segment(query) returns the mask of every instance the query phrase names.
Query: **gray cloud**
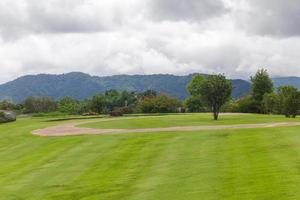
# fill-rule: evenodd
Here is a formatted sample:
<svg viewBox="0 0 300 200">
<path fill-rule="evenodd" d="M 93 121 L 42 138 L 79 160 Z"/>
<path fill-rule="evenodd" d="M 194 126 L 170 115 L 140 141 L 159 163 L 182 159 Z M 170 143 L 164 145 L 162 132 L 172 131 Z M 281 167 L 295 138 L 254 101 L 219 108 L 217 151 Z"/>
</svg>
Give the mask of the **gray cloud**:
<svg viewBox="0 0 300 200">
<path fill-rule="evenodd" d="M 101 1 L 91 0 L 51 0 L 47 1 L 33 0 L 17 0 L 15 1 L 5 0 L 0 1 L 0 32 L 3 37 L 10 39 L 18 38 L 28 34 L 50 33 L 54 34 L 65 33 L 92 33 L 112 30 L 115 27 L 120 27 L 127 19 L 138 13 L 138 9 L 140 5 L 136 0 L 130 0 L 122 3 L 118 0 L 105 0 Z"/>
<path fill-rule="evenodd" d="M 191 0 L 187 1 L 171 0 L 58 0 L 40 1 L 36 0 L 0 0 L 0 82 L 4 82 L 25 74 L 50 73 L 63 73 L 73 71 L 81 71 L 96 75 L 108 75 L 124 73 L 135 74 L 167 73 L 184 74 L 196 72 L 207 73 L 224 73 L 231 77 L 238 77 L 247 78 L 260 67 L 265 67 L 274 75 L 300 75 L 300 59 L 297 53 L 300 49 L 300 36 L 298 11 L 299 7 L 296 0 L 285 2 L 278 0 Z"/>
<path fill-rule="evenodd" d="M 236 17 L 239 25 L 248 32 L 256 34 L 265 35 L 284 37 L 296 36 L 300 35 L 300 1 L 296 0 L 290 0 L 286 1 L 278 0 L 246 0 L 245 3 L 247 5 L 247 9 L 241 10 Z"/>
<path fill-rule="evenodd" d="M 225 7 L 224 3 L 220 0 L 164 0 L 151 0 L 150 6 L 151 14 L 155 19 L 162 20 L 170 20 L 174 21 L 181 20 L 201 20 L 206 19 L 212 17 L 218 16 L 225 13 L 227 10 Z"/>
</svg>

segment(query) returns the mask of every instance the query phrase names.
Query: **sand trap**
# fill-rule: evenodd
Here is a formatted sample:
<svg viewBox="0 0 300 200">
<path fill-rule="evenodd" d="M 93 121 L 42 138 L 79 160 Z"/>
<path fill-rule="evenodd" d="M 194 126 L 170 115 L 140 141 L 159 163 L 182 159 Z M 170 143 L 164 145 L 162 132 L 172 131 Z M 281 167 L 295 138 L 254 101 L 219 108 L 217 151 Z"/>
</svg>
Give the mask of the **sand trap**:
<svg viewBox="0 0 300 200">
<path fill-rule="evenodd" d="M 273 123 L 251 124 L 227 125 L 215 125 L 193 126 L 170 127 L 164 128 L 157 128 L 135 129 L 101 129 L 85 128 L 75 127 L 83 124 L 91 123 L 90 122 L 77 122 L 67 123 L 62 125 L 54 126 L 42 129 L 36 130 L 32 132 L 34 135 L 45 136 L 61 136 L 84 135 L 110 134 L 134 133 L 146 133 L 163 132 L 186 131 L 210 130 L 229 129 L 244 129 L 259 128 L 282 127 L 296 126 L 300 126 L 300 122 L 283 122 Z"/>
</svg>

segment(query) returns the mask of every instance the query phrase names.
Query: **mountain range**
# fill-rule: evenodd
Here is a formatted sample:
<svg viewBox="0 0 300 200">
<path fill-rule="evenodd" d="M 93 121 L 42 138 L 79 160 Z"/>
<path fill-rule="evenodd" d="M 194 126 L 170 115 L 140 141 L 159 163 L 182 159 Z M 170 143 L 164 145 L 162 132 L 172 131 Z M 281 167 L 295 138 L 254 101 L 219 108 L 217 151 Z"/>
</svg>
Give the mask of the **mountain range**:
<svg viewBox="0 0 300 200">
<path fill-rule="evenodd" d="M 160 93 L 165 93 L 171 96 L 181 99 L 185 99 L 188 95 L 186 87 L 189 82 L 195 74 L 192 74 L 184 76 L 179 76 L 167 74 L 143 75 L 123 75 L 107 76 L 103 77 L 93 76 L 79 72 L 74 72 L 70 73 L 57 75 L 42 74 L 38 75 L 30 75 L 24 76 L 10 82 L 0 85 L 0 100 L 10 100 L 16 102 L 20 102 L 29 96 L 48 96 L 57 99 L 67 96 L 80 100 L 90 97 L 95 94 L 104 92 L 111 89 L 124 90 L 140 92 L 150 89 L 156 90 Z M 237 98 L 245 95 L 249 93 L 251 88 L 251 83 L 245 80 L 239 79 L 231 79 L 234 89 L 232 95 L 233 98 Z M 296 77 L 273 78 L 275 87 L 288 84 L 300 88 L 300 78 Z"/>
</svg>

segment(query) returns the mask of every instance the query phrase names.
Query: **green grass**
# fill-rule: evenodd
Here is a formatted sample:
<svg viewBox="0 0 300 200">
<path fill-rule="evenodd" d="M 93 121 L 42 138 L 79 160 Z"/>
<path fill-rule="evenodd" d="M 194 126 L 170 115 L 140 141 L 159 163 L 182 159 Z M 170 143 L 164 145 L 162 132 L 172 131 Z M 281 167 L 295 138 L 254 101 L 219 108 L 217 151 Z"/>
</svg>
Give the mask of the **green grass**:
<svg viewBox="0 0 300 200">
<path fill-rule="evenodd" d="M 210 125 L 221 125 L 242 124 L 246 124 L 267 123 L 288 121 L 291 122 L 296 121 L 300 121 L 300 118 L 292 119 L 288 119 L 282 116 L 278 115 L 268 115 L 270 116 L 256 114 L 238 115 L 228 115 L 220 116 L 220 119 L 218 121 L 214 121 L 211 114 L 175 114 L 169 115 L 141 117 L 127 118 L 114 118 L 107 120 L 107 119 L 82 125 L 80 127 L 96 128 L 101 129 L 110 129 L 119 128 L 123 129 L 146 128 L 171 127 L 178 126 L 187 126 Z"/>
<path fill-rule="evenodd" d="M 143 134 L 102 135 L 94 136 L 54 137 L 38 137 L 30 134 L 31 130 L 67 122 L 59 121 L 47 122 L 47 118 L 23 118 L 14 123 L 0 125 L 0 200 L 48 200 L 52 199 L 63 200 L 108 200 L 164 200 L 168 199 L 177 200 L 213 200 L 256 199 L 254 200 L 276 199 L 283 200 L 300 199 L 300 137 L 299 133 L 300 127 L 258 129 L 224 130 Z M 285 119 L 278 116 L 260 116 L 259 122 L 280 121 Z M 193 116 L 185 115 L 181 119 L 206 118 L 206 116 Z M 244 123 L 252 123 L 258 116 L 252 116 L 248 121 L 242 117 Z"/>
</svg>

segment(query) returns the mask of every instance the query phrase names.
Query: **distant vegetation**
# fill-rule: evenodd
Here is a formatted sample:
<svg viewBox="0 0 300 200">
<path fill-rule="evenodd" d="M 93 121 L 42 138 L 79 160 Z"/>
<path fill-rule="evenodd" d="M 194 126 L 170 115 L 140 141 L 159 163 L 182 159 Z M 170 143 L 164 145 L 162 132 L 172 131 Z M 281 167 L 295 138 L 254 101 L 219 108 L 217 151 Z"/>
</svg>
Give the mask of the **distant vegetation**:
<svg viewBox="0 0 300 200">
<path fill-rule="evenodd" d="M 226 80 L 226 77 L 220 74 L 218 75 L 210 75 L 206 77 L 199 75 L 195 76 L 192 80 L 188 86 L 189 91 L 191 95 L 192 96 L 188 99 L 198 99 L 199 105 L 199 107 L 204 106 L 202 105 L 207 106 L 207 110 L 213 111 L 214 119 L 217 120 L 222 106 L 230 99 L 232 91 L 232 84 L 230 81 Z M 194 107 L 193 102 L 192 104 L 189 100 L 189 105 L 190 105 Z"/>
<path fill-rule="evenodd" d="M 140 93 L 150 90 L 156 90 L 158 93 L 167 94 L 172 97 L 182 100 L 186 99 L 189 95 L 186 86 L 191 80 L 195 74 L 185 76 L 165 75 L 123 75 L 103 77 L 96 77 L 81 73 L 68 73 L 70 74 L 58 75 L 44 75 L 24 76 L 6 84 L 0 85 L 0 100 L 7 100 L 19 103 L 24 101 L 28 96 L 47 96 L 53 98 L 54 100 L 58 100 L 67 96 L 71 97 L 76 100 L 83 100 L 100 93 L 103 94 L 107 91 L 112 90 L 125 91 Z M 231 80 L 234 87 L 232 95 L 233 98 L 238 98 L 248 93 L 249 93 L 251 85 L 248 81 L 237 79 Z"/>
<path fill-rule="evenodd" d="M 188 112 L 214 112 L 214 119 L 218 119 L 219 112 L 261 113 L 264 114 L 281 114 L 287 117 L 296 117 L 299 112 L 300 102 L 300 94 L 297 88 L 290 86 L 282 86 L 278 88 L 273 87 L 273 83 L 266 70 L 262 69 L 250 78 L 252 87 L 248 95 L 238 98 L 232 98 L 231 94 L 234 87 L 232 81 L 227 80 L 225 76 L 221 75 L 195 75 L 191 81 L 185 86 L 190 95 L 184 101 L 170 96 L 168 94 L 160 93 L 154 90 L 148 90 L 144 92 L 135 92 L 124 90 L 119 91 L 114 89 L 108 90 L 103 93 L 99 93 L 89 98 L 80 100 L 67 96 L 56 100 L 50 97 L 40 96 L 35 96 L 29 97 L 22 102 L 17 104 L 7 101 L 0 102 L 0 110 L 12 110 L 18 113 L 48 113 L 55 112 L 70 115 L 86 115 L 111 114 L 115 116 L 119 116 L 124 114 L 141 113 L 165 113 Z"/>
</svg>

